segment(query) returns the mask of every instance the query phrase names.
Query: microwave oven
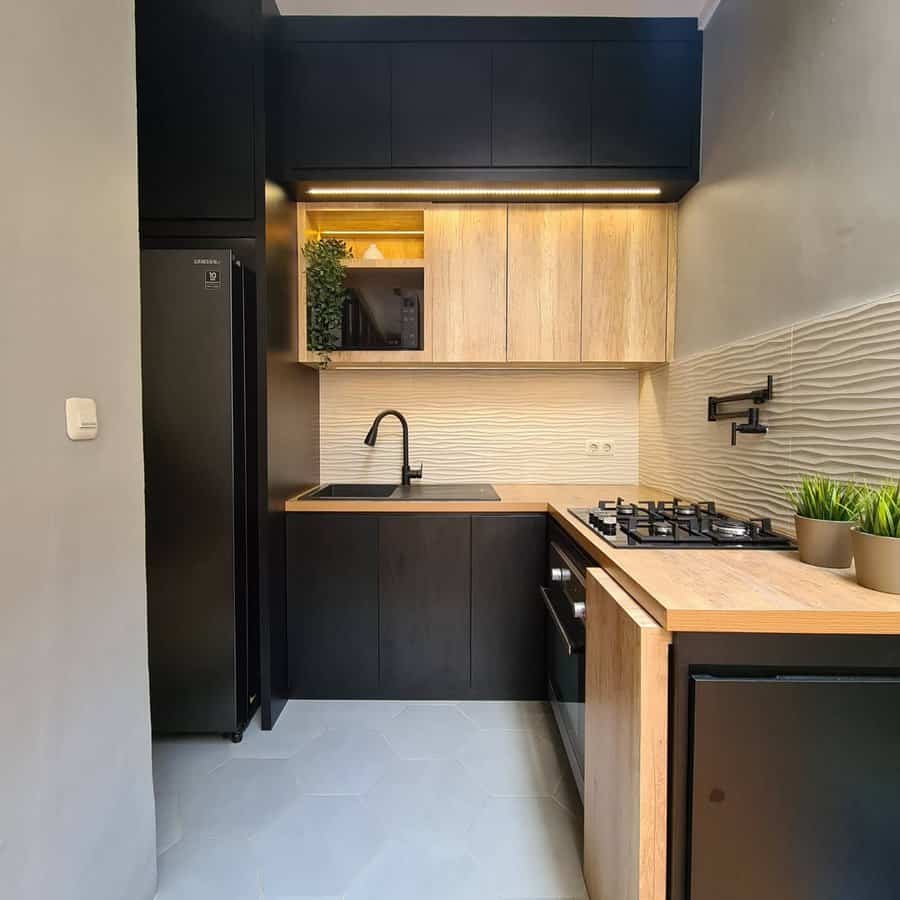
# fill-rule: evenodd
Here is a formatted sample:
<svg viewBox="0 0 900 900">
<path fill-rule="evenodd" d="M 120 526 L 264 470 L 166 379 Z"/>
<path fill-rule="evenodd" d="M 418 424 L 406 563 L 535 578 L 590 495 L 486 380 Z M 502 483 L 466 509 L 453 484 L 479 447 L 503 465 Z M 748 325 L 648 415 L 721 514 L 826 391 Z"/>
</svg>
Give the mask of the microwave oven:
<svg viewBox="0 0 900 900">
<path fill-rule="evenodd" d="M 344 303 L 339 349 L 348 350 L 410 351 L 423 349 L 422 309 L 424 290 L 424 273 L 422 269 L 348 269 L 346 275 L 347 296 Z"/>
</svg>

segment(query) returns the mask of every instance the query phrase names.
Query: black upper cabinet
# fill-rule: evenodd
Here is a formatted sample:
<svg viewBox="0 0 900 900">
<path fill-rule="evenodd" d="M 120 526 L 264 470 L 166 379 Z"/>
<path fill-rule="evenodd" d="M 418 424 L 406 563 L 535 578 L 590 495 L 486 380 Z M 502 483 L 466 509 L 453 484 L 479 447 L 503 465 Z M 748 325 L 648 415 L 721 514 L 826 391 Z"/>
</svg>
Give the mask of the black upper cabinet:
<svg viewBox="0 0 900 900">
<path fill-rule="evenodd" d="M 252 0 L 140 0 L 135 7 L 136 35 L 140 213 L 142 219 L 166 220 L 217 219 L 251 220 L 255 217 L 254 68 L 258 13 Z"/>
<path fill-rule="evenodd" d="M 390 166 L 390 45 L 375 43 L 296 43 L 289 47 L 286 56 L 285 126 L 287 163 L 289 168 L 379 168 Z"/>
<path fill-rule="evenodd" d="M 695 162 L 699 132 L 699 100 L 701 69 L 700 45 L 696 42 L 675 41 L 607 42 L 594 44 L 591 165 L 617 167 L 691 167 Z"/>
<path fill-rule="evenodd" d="M 539 167 L 589 166 L 591 162 L 591 43 L 556 42 L 540 43 L 524 42 L 495 45 L 493 52 L 493 165 Z"/>
<path fill-rule="evenodd" d="M 391 102 L 391 162 L 394 167 L 486 167 L 491 165 L 491 45 L 475 43 L 401 43 L 392 45 Z"/>
</svg>

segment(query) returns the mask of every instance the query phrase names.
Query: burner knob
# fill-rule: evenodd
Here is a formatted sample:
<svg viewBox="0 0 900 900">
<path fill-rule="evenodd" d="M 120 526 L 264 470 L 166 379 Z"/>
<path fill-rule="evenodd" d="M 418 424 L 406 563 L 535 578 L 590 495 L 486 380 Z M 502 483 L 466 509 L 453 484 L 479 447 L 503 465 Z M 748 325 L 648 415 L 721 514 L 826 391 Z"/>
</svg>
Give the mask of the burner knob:
<svg viewBox="0 0 900 900">
<path fill-rule="evenodd" d="M 613 516 L 609 516 L 602 519 L 599 526 L 601 533 L 608 536 L 614 536 L 617 532 L 617 519 Z"/>
<path fill-rule="evenodd" d="M 551 581 L 555 583 L 568 583 L 571 579 L 571 571 L 566 568 L 553 567 L 551 570 Z"/>
</svg>

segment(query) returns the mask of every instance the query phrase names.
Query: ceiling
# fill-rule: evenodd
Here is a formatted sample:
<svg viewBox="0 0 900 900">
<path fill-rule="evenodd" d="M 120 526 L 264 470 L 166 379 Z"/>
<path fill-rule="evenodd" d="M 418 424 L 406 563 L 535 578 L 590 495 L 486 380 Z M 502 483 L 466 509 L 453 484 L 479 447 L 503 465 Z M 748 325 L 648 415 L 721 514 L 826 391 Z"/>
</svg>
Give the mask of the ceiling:
<svg viewBox="0 0 900 900">
<path fill-rule="evenodd" d="M 552 16 L 592 16 L 645 17 L 650 16 L 699 17 L 703 26 L 720 0 L 457 0 L 451 3 L 440 0 L 335 0 L 276 0 L 283 15 L 466 15 L 513 16 L 517 15 Z"/>
</svg>

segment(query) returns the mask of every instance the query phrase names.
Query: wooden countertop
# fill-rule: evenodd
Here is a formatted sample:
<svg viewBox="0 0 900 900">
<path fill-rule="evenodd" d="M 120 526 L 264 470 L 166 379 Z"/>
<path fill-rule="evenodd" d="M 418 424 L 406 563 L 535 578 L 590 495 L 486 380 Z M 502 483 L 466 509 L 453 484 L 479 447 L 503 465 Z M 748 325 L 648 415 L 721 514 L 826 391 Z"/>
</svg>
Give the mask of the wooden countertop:
<svg viewBox="0 0 900 900">
<path fill-rule="evenodd" d="M 794 551 L 657 550 L 619 549 L 610 546 L 568 512 L 569 507 L 593 506 L 599 498 L 622 496 L 625 500 L 662 499 L 663 493 L 637 485 L 494 485 L 500 502 L 357 501 L 289 499 L 285 505 L 288 512 L 546 512 L 668 631 L 781 633 L 900 634 L 900 595 L 885 594 L 859 587 L 851 570 L 823 570 L 800 563 Z"/>
</svg>

